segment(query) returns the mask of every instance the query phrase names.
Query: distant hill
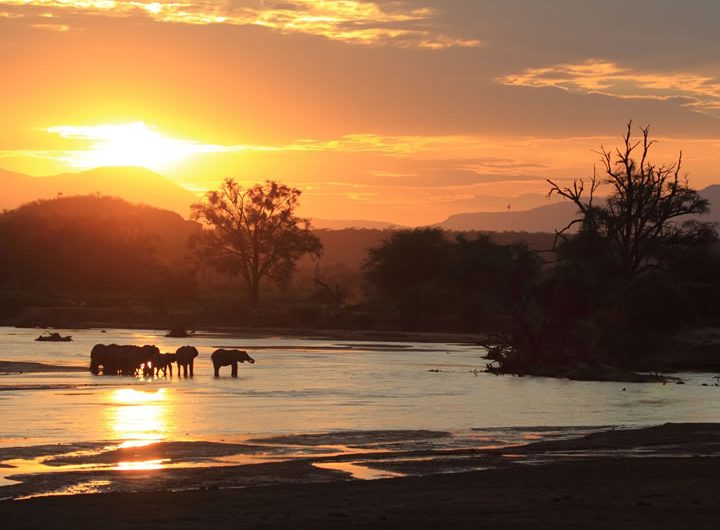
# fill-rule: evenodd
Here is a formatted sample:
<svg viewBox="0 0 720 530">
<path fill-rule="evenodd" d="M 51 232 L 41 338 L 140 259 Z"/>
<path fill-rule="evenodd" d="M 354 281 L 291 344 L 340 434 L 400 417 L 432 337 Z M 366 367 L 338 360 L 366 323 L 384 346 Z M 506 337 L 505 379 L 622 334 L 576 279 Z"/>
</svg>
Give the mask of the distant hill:
<svg viewBox="0 0 720 530">
<path fill-rule="evenodd" d="M 497 232 L 551 232 L 564 228 L 575 217 L 577 210 L 575 206 L 567 201 L 522 211 L 494 212 L 481 212 L 457 214 L 449 217 L 435 226 L 450 230 L 469 231 L 475 230 Z M 712 185 L 699 191 L 700 195 L 710 201 L 710 212 L 704 220 L 720 223 L 720 185 Z"/>
<path fill-rule="evenodd" d="M 575 206 L 567 202 L 549 205 L 522 211 L 465 213 L 453 215 L 435 226 L 450 230 L 470 231 L 475 230 L 501 232 L 505 231 L 550 232 L 565 227 L 572 219 L 576 210 Z"/>
<path fill-rule="evenodd" d="M 163 261 L 172 261 L 182 259 L 187 253 L 187 242 L 191 235 L 197 233 L 201 228 L 199 223 L 183 219 L 178 213 L 142 204 L 132 204 L 116 197 L 85 195 L 34 201 L 0 215 L 0 222 L 6 222 L 12 219 L 27 220 L 32 218 L 49 220 L 58 224 L 56 220 L 83 223 L 104 224 L 133 228 L 140 232 L 152 235 L 157 253 Z M 111 232 L 107 239 L 112 240 Z"/>
<path fill-rule="evenodd" d="M 350 229 L 372 229 L 376 230 L 397 229 L 402 229 L 407 227 L 392 223 L 380 221 L 358 220 L 326 219 L 314 218 L 311 220 L 313 229 L 341 230 Z"/>
<path fill-rule="evenodd" d="M 710 201 L 710 210 L 709 219 L 715 222 L 720 222 L 720 184 L 715 184 L 700 190 L 701 197 L 702 196 Z"/>
<path fill-rule="evenodd" d="M 30 201 L 55 198 L 59 196 L 70 196 L 95 194 L 118 197 L 134 203 L 143 203 L 177 212 L 184 218 L 188 218 L 190 205 L 200 199 L 196 195 L 163 176 L 144 168 L 132 167 L 106 167 L 75 173 L 66 173 L 45 177 L 33 177 L 0 169 L 0 210 L 15 208 Z"/>
</svg>

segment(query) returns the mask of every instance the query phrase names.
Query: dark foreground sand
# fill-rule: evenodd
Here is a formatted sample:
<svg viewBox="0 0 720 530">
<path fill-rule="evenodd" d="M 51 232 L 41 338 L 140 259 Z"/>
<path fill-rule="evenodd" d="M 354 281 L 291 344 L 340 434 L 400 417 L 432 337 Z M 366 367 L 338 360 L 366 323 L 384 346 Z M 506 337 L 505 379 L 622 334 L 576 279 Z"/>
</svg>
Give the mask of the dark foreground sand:
<svg viewBox="0 0 720 530">
<path fill-rule="evenodd" d="M 5 528 L 106 528 L 391 528 L 395 529 L 454 528 L 525 528 L 715 529 L 720 523 L 720 425 L 669 425 L 652 429 L 593 434 L 580 441 L 550 441 L 517 449 L 522 453 L 558 454 L 557 460 L 541 465 L 520 464 L 481 472 L 441 474 L 371 481 L 345 480 L 340 476 L 330 481 L 175 492 L 116 493 L 42 498 L 0 502 L 0 527 Z"/>
<path fill-rule="evenodd" d="M 3 528 L 106 528 L 393 528 L 398 529 L 441 528 L 594 528 L 664 529 L 718 528 L 720 480 L 720 458 L 647 458 L 558 463 L 545 466 L 530 466 L 480 472 L 382 480 L 257 487 L 233 490 L 124 494 L 120 493 L 46 498 L 0 503 L 0 520 Z"/>
</svg>

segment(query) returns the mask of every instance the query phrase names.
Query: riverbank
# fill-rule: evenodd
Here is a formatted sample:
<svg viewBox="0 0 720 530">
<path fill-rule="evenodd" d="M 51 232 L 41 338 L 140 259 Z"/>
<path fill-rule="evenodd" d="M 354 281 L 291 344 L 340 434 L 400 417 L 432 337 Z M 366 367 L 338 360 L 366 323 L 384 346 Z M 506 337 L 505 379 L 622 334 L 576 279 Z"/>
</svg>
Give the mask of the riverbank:
<svg viewBox="0 0 720 530">
<path fill-rule="evenodd" d="M 397 342 L 445 342 L 461 344 L 479 344 L 486 339 L 486 335 L 481 333 L 434 332 L 410 331 L 376 330 L 336 329 L 319 329 L 276 327 L 208 326 L 189 328 L 189 337 L 205 337 L 211 334 L 223 334 L 229 337 L 244 338 L 257 338 L 278 337 L 323 340 Z M 72 330 L 95 329 L 99 330 L 126 329 L 144 330 L 153 329 L 163 336 L 171 329 L 161 326 L 156 326 L 146 322 L 137 322 L 130 324 L 115 322 L 93 321 L 82 321 L 62 326 L 18 325 L 9 325 L 21 329 L 49 329 Z"/>
<path fill-rule="evenodd" d="M 88 371 L 88 367 L 61 365 L 55 365 L 36 362 L 20 362 L 0 360 L 0 375 L 9 374 L 36 373 L 47 373 L 80 372 L 84 372 Z"/>
<path fill-rule="evenodd" d="M 307 465 L 295 463 L 296 482 L 239 488 L 211 485 L 192 491 L 152 491 L 37 498 L 24 501 L 0 501 L 0 518 L 5 528 L 75 528 L 102 523 L 103 528 L 308 528 L 392 528 L 396 529 L 453 528 L 578 528 L 601 529 L 715 528 L 720 511 L 716 498 L 720 485 L 720 424 L 678 424 L 638 430 L 620 430 L 597 433 L 575 440 L 555 440 L 515 448 L 507 454 L 555 454 L 555 460 L 543 465 L 516 464 L 484 471 L 448 473 L 369 481 L 349 480 L 341 475 L 323 475 L 321 483 L 306 480 Z"/>
</svg>

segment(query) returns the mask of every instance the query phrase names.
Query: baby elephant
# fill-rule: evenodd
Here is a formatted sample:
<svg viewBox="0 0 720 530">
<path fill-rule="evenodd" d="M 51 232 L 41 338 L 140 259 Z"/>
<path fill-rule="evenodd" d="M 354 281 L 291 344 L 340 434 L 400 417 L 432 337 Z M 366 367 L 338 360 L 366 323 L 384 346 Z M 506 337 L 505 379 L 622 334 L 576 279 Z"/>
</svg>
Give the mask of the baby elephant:
<svg viewBox="0 0 720 530">
<path fill-rule="evenodd" d="M 161 371 L 166 378 L 168 369 L 172 378 L 173 372 L 172 364 L 176 362 L 176 354 L 172 353 L 159 353 L 154 355 L 152 359 L 152 367 L 154 370 L 154 375 L 158 377 Z"/>
<path fill-rule="evenodd" d="M 247 362 L 254 364 L 254 359 L 249 356 L 246 351 L 238 350 L 233 350 L 219 349 L 212 353 L 211 358 L 214 368 L 214 376 L 219 378 L 219 370 L 221 366 L 231 366 L 231 377 L 237 377 L 238 362 Z"/>
</svg>

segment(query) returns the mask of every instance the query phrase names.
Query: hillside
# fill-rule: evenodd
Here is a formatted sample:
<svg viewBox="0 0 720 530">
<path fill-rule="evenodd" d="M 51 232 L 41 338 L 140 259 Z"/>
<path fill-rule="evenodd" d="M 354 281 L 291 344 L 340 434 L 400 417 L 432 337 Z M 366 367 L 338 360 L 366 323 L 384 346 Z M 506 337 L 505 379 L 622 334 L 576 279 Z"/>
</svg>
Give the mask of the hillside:
<svg viewBox="0 0 720 530">
<path fill-rule="evenodd" d="M 66 173 L 45 177 L 33 177 L 0 169 L 0 210 L 11 209 L 31 201 L 55 198 L 59 196 L 71 196 L 96 194 L 121 198 L 131 202 L 148 204 L 176 212 L 184 218 L 188 218 L 190 205 L 198 200 L 198 196 L 171 181 L 165 177 L 144 168 L 132 167 L 106 167 L 75 173 Z"/>
<path fill-rule="evenodd" d="M 40 220 L 46 223 L 58 225 L 59 221 L 113 226 L 119 225 L 151 235 L 158 255 L 166 261 L 182 259 L 187 253 L 187 242 L 191 235 L 200 231 L 200 225 L 196 222 L 185 220 L 177 213 L 142 204 L 133 204 L 115 197 L 90 195 L 84 196 L 63 197 L 47 200 L 34 201 L 0 215 L 0 223 L 26 223 L 31 220 Z M 113 236 L 110 232 L 107 236 L 110 242 Z"/>
</svg>

